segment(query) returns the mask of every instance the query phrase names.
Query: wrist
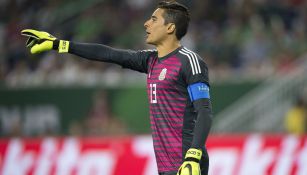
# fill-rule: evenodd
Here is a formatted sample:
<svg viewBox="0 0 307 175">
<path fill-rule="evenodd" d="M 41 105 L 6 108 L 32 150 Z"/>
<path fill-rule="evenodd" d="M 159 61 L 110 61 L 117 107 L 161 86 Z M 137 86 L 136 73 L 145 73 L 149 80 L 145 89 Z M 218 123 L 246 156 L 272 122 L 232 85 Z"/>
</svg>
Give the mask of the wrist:
<svg viewBox="0 0 307 175">
<path fill-rule="evenodd" d="M 69 50 L 69 41 L 61 40 L 57 40 L 57 39 L 53 41 L 53 48 L 51 49 L 56 50 L 58 50 L 59 53 L 67 53 Z"/>
<path fill-rule="evenodd" d="M 194 148 L 190 148 L 187 152 L 185 156 L 185 161 L 190 161 L 199 162 L 201 158 L 202 154 L 202 151 L 198 149 Z"/>
</svg>

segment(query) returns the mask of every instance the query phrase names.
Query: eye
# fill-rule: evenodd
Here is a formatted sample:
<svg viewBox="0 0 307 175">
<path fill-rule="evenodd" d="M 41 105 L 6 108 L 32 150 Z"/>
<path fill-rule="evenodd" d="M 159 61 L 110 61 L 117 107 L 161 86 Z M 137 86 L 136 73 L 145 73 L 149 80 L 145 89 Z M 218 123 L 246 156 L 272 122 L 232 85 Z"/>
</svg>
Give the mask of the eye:
<svg viewBox="0 0 307 175">
<path fill-rule="evenodd" d="M 156 20 L 158 19 L 154 16 L 150 18 L 152 19 L 151 20 L 154 22 L 158 21 Z"/>
</svg>

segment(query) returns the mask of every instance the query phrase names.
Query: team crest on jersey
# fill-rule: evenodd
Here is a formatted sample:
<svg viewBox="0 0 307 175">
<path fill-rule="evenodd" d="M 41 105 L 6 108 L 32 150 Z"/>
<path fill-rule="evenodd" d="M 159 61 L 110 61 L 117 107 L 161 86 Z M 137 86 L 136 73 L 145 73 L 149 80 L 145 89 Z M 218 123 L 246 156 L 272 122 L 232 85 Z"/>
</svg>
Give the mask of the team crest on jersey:
<svg viewBox="0 0 307 175">
<path fill-rule="evenodd" d="M 165 79 L 167 71 L 167 70 L 165 67 L 161 72 L 158 79 L 161 81 Z"/>
</svg>

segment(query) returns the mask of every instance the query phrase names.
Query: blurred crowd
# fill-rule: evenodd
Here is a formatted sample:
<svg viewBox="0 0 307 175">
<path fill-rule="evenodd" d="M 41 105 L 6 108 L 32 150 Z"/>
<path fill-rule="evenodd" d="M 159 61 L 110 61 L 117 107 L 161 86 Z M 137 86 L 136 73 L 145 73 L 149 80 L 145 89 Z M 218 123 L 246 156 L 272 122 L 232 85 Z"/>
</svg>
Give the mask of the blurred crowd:
<svg viewBox="0 0 307 175">
<path fill-rule="evenodd" d="M 92 90 L 92 92 L 89 96 L 89 102 L 85 103 L 79 102 L 83 105 L 88 107 L 83 111 L 78 109 L 69 111 L 68 114 L 61 108 L 61 104 L 59 102 L 55 102 L 55 104 L 42 102 L 38 104 L 33 104 L 33 101 L 29 102 L 25 105 L 4 105 L 0 103 L 0 138 L 7 137 L 33 137 L 56 136 L 64 135 L 77 136 L 90 136 L 121 135 L 125 135 L 133 133 L 130 126 L 124 122 L 122 117 L 116 115 L 111 106 L 111 99 L 106 90 L 102 89 Z M 79 108 L 76 103 L 73 108 Z M 66 101 L 65 106 L 69 106 Z M 87 98 L 80 98 L 84 100 Z"/>
<path fill-rule="evenodd" d="M 68 130 L 67 134 L 75 136 L 89 136 L 118 135 L 124 135 L 130 133 L 125 123 L 120 120 L 120 118 L 113 113 L 110 106 L 110 99 L 108 99 L 106 92 L 102 90 L 98 90 L 93 94 L 92 99 L 92 103 L 87 115 L 80 120 L 76 120 L 69 123 Z"/>
<path fill-rule="evenodd" d="M 26 38 L 20 35 L 21 29 L 32 28 L 46 31 L 61 39 L 83 42 L 92 42 L 106 44 L 114 47 L 138 50 L 152 48 L 144 42 L 145 35 L 143 23 L 151 15 L 158 2 L 149 0 L 119 0 L 115 1 L 107 0 L 102 1 L 94 0 L 83 1 L 45 0 L 38 1 L 22 0 L 0 0 L 0 83 L 12 87 L 50 85 L 91 85 L 99 83 L 111 85 L 124 81 L 132 83 L 144 77 L 111 64 L 88 61 L 69 54 L 58 54 L 54 52 L 31 55 L 25 47 Z M 307 52 L 307 2 L 303 0 L 201 0 L 188 1 L 180 0 L 190 8 L 191 20 L 188 34 L 183 40 L 184 45 L 200 54 L 209 65 L 211 81 L 236 80 L 261 80 L 272 75 L 286 73 L 296 67 L 296 60 Z"/>
</svg>

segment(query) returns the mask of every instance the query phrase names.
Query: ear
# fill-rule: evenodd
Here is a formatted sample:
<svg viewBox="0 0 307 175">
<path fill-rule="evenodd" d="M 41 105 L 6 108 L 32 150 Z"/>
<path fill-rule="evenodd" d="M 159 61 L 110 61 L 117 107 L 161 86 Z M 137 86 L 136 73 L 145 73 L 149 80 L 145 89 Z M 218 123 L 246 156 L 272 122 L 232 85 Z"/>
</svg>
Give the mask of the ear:
<svg viewBox="0 0 307 175">
<path fill-rule="evenodd" d="M 167 28 L 167 33 L 170 34 L 175 32 L 176 27 L 174 23 L 168 23 L 170 24 L 166 24 L 168 25 Z"/>
</svg>

